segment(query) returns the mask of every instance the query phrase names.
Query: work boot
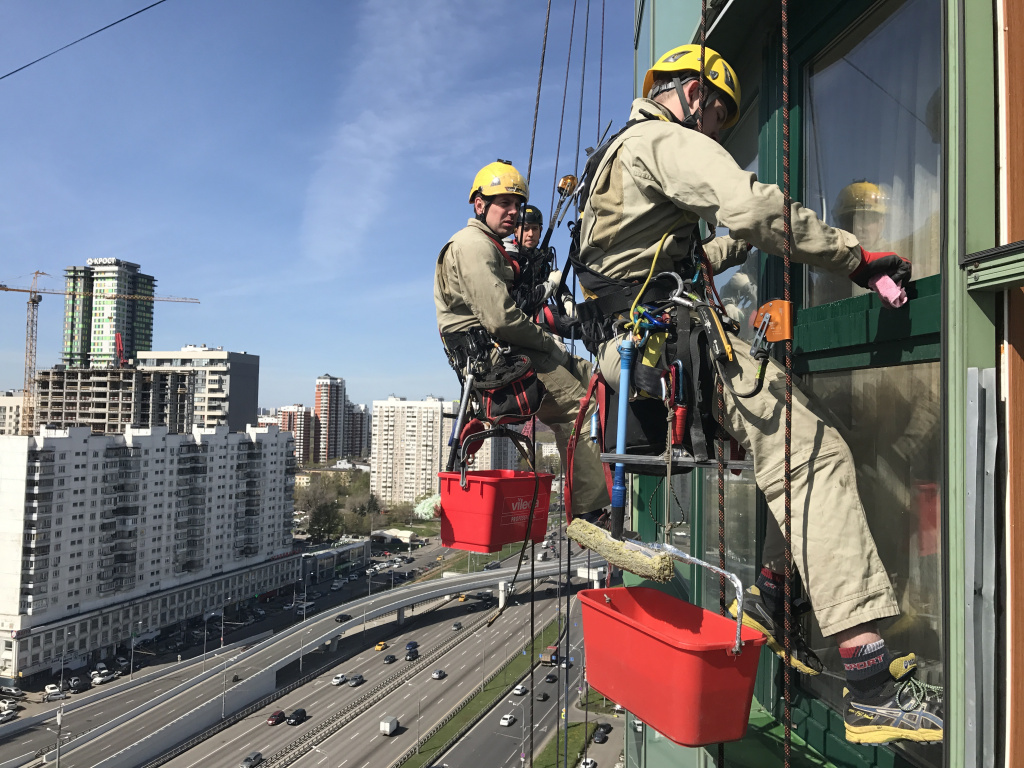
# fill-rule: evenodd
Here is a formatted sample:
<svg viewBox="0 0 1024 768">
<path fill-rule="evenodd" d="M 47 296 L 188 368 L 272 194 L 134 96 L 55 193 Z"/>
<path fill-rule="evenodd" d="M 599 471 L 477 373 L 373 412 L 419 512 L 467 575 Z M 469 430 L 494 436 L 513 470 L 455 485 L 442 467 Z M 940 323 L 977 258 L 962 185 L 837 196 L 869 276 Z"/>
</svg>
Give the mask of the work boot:
<svg viewBox="0 0 1024 768">
<path fill-rule="evenodd" d="M 765 600 L 757 586 L 752 585 L 745 591 L 744 602 L 743 624 L 764 634 L 767 638 L 767 646 L 781 658 L 785 659 L 784 641 L 785 621 L 784 608 L 774 611 Z M 799 614 L 809 610 L 809 606 L 804 600 L 798 608 L 794 605 L 790 654 L 790 665 L 801 673 L 809 675 L 820 675 L 824 668 L 823 664 L 807 644 L 800 626 L 795 620 Z M 729 607 L 730 614 L 735 617 L 737 613 L 737 603 L 735 599 Z"/>
<path fill-rule="evenodd" d="M 916 677 L 916 655 L 912 653 L 894 659 L 888 666 L 889 675 L 882 687 L 873 692 L 854 692 L 844 687 L 844 716 L 847 741 L 864 744 L 881 744 L 901 740 L 927 743 L 941 742 L 943 738 L 944 701 L 942 687 L 921 682 Z"/>
</svg>

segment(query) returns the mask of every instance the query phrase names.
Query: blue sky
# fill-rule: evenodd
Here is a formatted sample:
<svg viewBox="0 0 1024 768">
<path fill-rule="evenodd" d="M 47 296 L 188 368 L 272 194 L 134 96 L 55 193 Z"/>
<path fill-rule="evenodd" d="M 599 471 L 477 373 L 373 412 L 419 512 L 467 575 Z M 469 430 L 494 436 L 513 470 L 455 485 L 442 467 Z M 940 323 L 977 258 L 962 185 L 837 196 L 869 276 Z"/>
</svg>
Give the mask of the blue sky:
<svg viewBox="0 0 1024 768">
<path fill-rule="evenodd" d="M 325 372 L 345 378 L 355 403 L 388 397 L 456 396 L 456 385 L 437 338 L 431 291 L 435 255 L 471 213 L 466 199 L 475 170 L 500 156 L 526 170 L 546 1 L 495 3 L 474 0 L 306 0 L 171 0 L 0 82 L 0 196 L 0 283 L 26 287 L 35 269 L 49 273 L 42 287 L 63 289 L 62 268 L 101 256 L 137 262 L 158 280 L 158 295 L 197 297 L 201 305 L 156 303 L 154 349 L 202 343 L 261 355 L 260 405 L 312 404 L 314 379 Z M 149 4 L 146 0 L 4 0 L 0 5 L 0 75 Z M 532 178 L 533 199 L 546 213 L 553 183 L 572 3 L 554 0 Z M 606 4 L 602 122 L 623 123 L 632 97 L 632 3 L 611 1 Z M 0 388 L 20 387 L 23 376 L 25 294 L 0 293 Z M 570 173 L 575 152 L 584 0 L 579 1 L 559 174 Z M 582 146 L 594 145 L 597 133 L 597 75 L 601 2 L 592 0 Z M 63 299 L 47 295 L 40 306 L 38 368 L 60 362 Z M 554 239 L 564 259 L 565 228 Z"/>
</svg>

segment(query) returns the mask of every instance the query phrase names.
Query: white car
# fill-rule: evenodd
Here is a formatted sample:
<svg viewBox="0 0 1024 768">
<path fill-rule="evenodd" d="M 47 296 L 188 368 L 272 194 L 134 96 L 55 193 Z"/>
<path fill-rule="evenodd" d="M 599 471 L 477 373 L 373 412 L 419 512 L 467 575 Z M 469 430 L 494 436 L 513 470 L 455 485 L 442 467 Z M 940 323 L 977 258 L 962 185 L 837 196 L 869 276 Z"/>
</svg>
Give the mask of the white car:
<svg viewBox="0 0 1024 768">
<path fill-rule="evenodd" d="M 55 684 L 47 684 L 44 689 L 44 694 L 50 695 L 60 693 L 61 690 L 59 686 Z"/>
<path fill-rule="evenodd" d="M 528 688 L 523 684 L 518 684 L 512 691 L 513 695 L 519 696 L 524 695 L 528 692 Z"/>
<path fill-rule="evenodd" d="M 8 710 L 0 713 L 0 723 L 4 723 L 14 719 L 18 714 L 12 710 Z"/>
<path fill-rule="evenodd" d="M 438 669 L 433 671 L 431 675 L 432 679 L 438 680 L 442 679 L 446 676 L 446 672 L 442 669 Z"/>
<path fill-rule="evenodd" d="M 596 760 L 588 757 L 583 759 L 580 763 L 578 768 L 596 768 L 597 764 Z"/>
<path fill-rule="evenodd" d="M 17 700 L 13 699 L 2 699 L 0 702 L 0 711 L 15 711 L 20 708 L 20 704 Z"/>
<path fill-rule="evenodd" d="M 330 590 L 333 591 L 337 591 L 342 589 L 344 585 L 342 582 L 336 582 L 331 583 Z"/>
<path fill-rule="evenodd" d="M 108 671 L 103 673 L 94 674 L 91 681 L 95 684 L 103 684 L 115 680 L 118 675 L 113 672 Z"/>
<path fill-rule="evenodd" d="M 499 721 L 499 725 L 507 727 L 512 725 L 516 722 L 516 718 L 514 714 L 508 713 L 510 714 L 503 715 Z"/>
<path fill-rule="evenodd" d="M 347 682 L 347 678 L 346 674 L 341 673 L 334 676 L 332 680 L 332 685 L 338 686 L 343 684 Z"/>
</svg>

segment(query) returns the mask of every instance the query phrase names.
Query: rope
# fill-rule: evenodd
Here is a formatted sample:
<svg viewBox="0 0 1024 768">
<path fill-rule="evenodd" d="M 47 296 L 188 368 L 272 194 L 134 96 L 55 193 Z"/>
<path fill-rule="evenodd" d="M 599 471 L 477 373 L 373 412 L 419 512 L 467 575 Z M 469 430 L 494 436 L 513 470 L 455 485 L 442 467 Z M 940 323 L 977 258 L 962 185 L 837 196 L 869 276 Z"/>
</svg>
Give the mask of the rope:
<svg viewBox="0 0 1024 768">
<path fill-rule="evenodd" d="M 529 184 L 532 172 L 532 166 L 534 155 L 542 83 L 548 36 L 551 7 L 551 0 L 548 0 L 544 29 L 541 56 L 539 70 L 531 136 L 529 156 L 527 172 L 527 184 Z"/>
<path fill-rule="evenodd" d="M 579 158 L 581 139 L 582 124 L 586 69 L 589 36 L 590 0 L 587 0 L 584 28 L 584 42 L 582 56 L 579 96 L 578 117 L 574 163 L 573 165 L 574 173 L 579 166 Z"/>
<path fill-rule="evenodd" d="M 552 189 L 556 189 L 559 176 L 559 167 L 560 151 L 564 122 L 565 108 L 574 34 L 577 4 L 577 0 L 574 0 L 570 29 L 568 50 L 562 101 L 558 138 L 556 146 L 556 151 L 554 175 L 552 185 Z M 555 201 L 553 195 L 549 211 L 549 219 L 553 218 Z"/>
<path fill-rule="evenodd" d="M 601 143 L 601 126 L 602 104 L 603 80 L 604 39 L 605 33 L 605 0 L 602 0 L 601 13 L 601 31 L 600 44 L 599 67 L 598 93 L 597 112 L 597 143 L 595 147 Z"/>
<path fill-rule="evenodd" d="M 785 371 L 786 375 L 785 408 L 784 486 L 785 588 L 784 648 L 785 654 L 784 691 L 784 766 L 789 768 L 791 763 L 792 711 L 792 670 L 790 662 L 792 647 L 792 600 L 793 564 L 791 514 L 792 499 L 791 478 L 792 398 L 793 388 L 792 365 L 792 341 L 789 337 L 785 343 Z M 790 171 L 790 108 L 788 0 L 781 0 L 782 91 L 783 105 L 783 184 L 784 206 L 784 301 L 791 302 L 791 273 L 792 237 Z"/>
</svg>

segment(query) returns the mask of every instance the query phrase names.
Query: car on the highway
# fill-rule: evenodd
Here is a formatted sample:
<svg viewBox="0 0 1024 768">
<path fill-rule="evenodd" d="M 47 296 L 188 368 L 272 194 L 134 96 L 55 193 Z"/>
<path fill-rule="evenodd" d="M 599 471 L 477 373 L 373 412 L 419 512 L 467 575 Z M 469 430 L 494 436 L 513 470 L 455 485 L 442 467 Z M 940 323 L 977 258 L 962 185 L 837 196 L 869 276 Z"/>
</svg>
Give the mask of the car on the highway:
<svg viewBox="0 0 1024 768">
<path fill-rule="evenodd" d="M 573 662 L 568 659 L 563 659 L 560 664 L 560 667 L 564 669 L 568 669 L 573 666 Z"/>
<path fill-rule="evenodd" d="M 280 710 L 276 710 L 269 715 L 267 720 L 267 724 L 273 726 L 285 721 L 286 715 L 284 711 Z"/>
<path fill-rule="evenodd" d="M 9 710 L 0 712 L 0 723 L 4 723 L 14 719 L 17 715 L 17 712 L 13 710 Z"/>
<path fill-rule="evenodd" d="M 351 673 L 348 678 L 348 687 L 356 687 L 360 685 L 365 681 L 362 675 L 358 673 Z"/>
<path fill-rule="evenodd" d="M 248 754 L 239 765 L 239 768 L 253 768 L 263 763 L 262 753 L 255 751 Z"/>
<path fill-rule="evenodd" d="M 335 592 L 333 591 L 338 591 L 342 589 L 345 583 L 340 581 L 334 581 L 330 586 L 330 591 Z"/>
<path fill-rule="evenodd" d="M 549 696 L 546 692 L 540 691 L 535 694 L 535 699 L 542 702 L 548 700 Z"/>
<path fill-rule="evenodd" d="M 266 616 L 266 612 L 263 608 L 255 607 L 251 609 L 253 613 L 257 618 L 263 618 Z"/>
<path fill-rule="evenodd" d="M 375 646 L 375 651 L 381 651 L 386 649 L 389 645 L 384 641 L 379 641 Z"/>
<path fill-rule="evenodd" d="M 348 577 L 348 581 L 350 582 L 357 581 L 359 578 L 358 574 L 354 573 L 350 573 Z"/>
<path fill-rule="evenodd" d="M 496 560 L 486 563 L 483 570 L 492 570 L 497 569 L 501 567 L 501 562 Z"/>
<path fill-rule="evenodd" d="M 282 606 L 282 610 L 290 610 L 294 608 L 296 604 L 296 600 L 290 600 Z"/>
<path fill-rule="evenodd" d="M 544 681 L 548 683 L 556 683 L 558 679 L 557 673 L 549 673 L 545 676 Z"/>
<path fill-rule="evenodd" d="M 351 615 L 344 613 L 336 615 L 335 620 L 338 624 L 349 620 L 353 617 Z"/>
<path fill-rule="evenodd" d="M 303 723 L 307 718 L 306 710 L 302 708 L 297 708 L 288 717 L 286 722 L 290 725 L 297 725 Z"/>
<path fill-rule="evenodd" d="M 388 654 L 384 657 L 383 662 L 385 664 L 390 664 L 396 662 L 396 656 L 392 654 Z"/>
<path fill-rule="evenodd" d="M 467 612 L 474 612 L 478 610 L 478 605 L 475 603 L 470 603 L 466 608 Z"/>
<path fill-rule="evenodd" d="M 347 676 L 343 673 L 339 673 L 332 678 L 331 684 L 337 686 L 347 682 Z"/>
<path fill-rule="evenodd" d="M 509 713 L 502 716 L 498 725 L 507 727 L 512 725 L 516 722 L 516 718 L 514 714 Z"/>
<path fill-rule="evenodd" d="M 13 686 L 2 686 L 0 689 L 0 695 L 13 697 L 16 698 L 23 698 L 26 694 L 20 688 Z"/>
<path fill-rule="evenodd" d="M 463 626 L 461 622 L 454 622 L 452 626 L 452 631 L 457 631 L 462 630 Z"/>
<path fill-rule="evenodd" d="M 405 656 L 405 661 L 416 661 L 419 657 L 419 653 L 418 649 L 415 648 L 408 650 Z"/>
<path fill-rule="evenodd" d="M 324 596 L 320 591 L 310 591 L 307 596 L 307 600 L 315 600 Z"/>
<path fill-rule="evenodd" d="M 438 680 L 442 679 L 446 676 L 446 672 L 442 669 L 438 669 L 433 671 L 431 675 L 432 679 Z"/>
<path fill-rule="evenodd" d="M 519 684 L 515 686 L 512 692 L 514 696 L 515 695 L 519 696 L 528 693 L 528 688 L 523 684 Z"/>
</svg>

